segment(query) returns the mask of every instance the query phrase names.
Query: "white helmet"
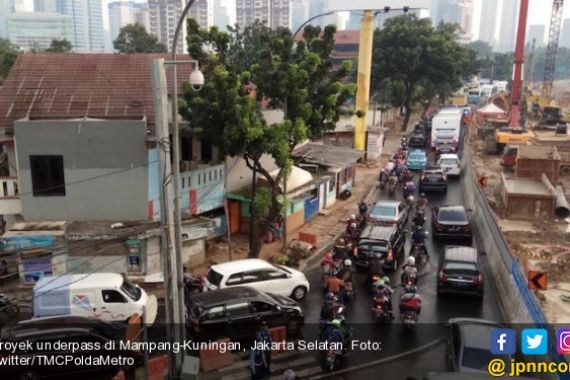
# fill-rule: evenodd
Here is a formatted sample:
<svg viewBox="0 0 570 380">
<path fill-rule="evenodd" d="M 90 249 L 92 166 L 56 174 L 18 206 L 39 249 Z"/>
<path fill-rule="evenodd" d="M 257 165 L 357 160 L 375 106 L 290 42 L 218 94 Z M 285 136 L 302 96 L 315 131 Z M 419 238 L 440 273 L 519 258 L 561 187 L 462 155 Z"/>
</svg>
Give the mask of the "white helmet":
<svg viewBox="0 0 570 380">
<path fill-rule="evenodd" d="M 344 262 L 344 265 L 347 266 L 351 266 L 352 264 L 351 260 L 350 259 L 346 259 Z"/>
<path fill-rule="evenodd" d="M 409 256 L 411 257 L 408 257 L 407 261 L 408 265 L 414 266 L 415 264 L 415 258 L 413 256 Z"/>
<path fill-rule="evenodd" d="M 356 220 L 356 215 L 355 214 L 351 214 L 350 217 L 350 219 L 354 220 L 355 218 Z"/>
</svg>

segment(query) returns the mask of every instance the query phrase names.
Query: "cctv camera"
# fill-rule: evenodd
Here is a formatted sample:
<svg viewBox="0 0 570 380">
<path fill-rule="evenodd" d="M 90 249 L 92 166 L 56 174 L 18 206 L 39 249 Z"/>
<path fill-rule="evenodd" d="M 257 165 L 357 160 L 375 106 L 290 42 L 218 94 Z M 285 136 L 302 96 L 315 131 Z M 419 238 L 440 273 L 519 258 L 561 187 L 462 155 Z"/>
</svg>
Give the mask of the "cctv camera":
<svg viewBox="0 0 570 380">
<path fill-rule="evenodd" d="M 191 76 L 190 74 L 189 82 L 191 86 L 194 91 L 198 91 L 203 87 L 204 83 L 204 78 L 203 73 L 199 70 L 194 70 L 196 71 L 192 71 Z"/>
</svg>

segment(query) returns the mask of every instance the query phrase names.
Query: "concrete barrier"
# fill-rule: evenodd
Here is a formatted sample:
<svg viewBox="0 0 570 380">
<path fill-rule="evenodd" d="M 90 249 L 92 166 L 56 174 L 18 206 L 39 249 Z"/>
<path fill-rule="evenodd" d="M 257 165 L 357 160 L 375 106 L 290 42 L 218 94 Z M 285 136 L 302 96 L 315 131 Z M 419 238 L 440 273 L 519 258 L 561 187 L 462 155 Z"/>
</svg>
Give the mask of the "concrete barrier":
<svg viewBox="0 0 570 380">
<path fill-rule="evenodd" d="M 223 353 L 216 349 L 201 349 L 199 354 L 200 362 L 200 367 L 202 372 L 209 372 L 221 368 L 225 367 L 234 363 L 235 359 L 235 355 L 229 350 Z M 226 338 L 218 341 L 218 342 L 229 343 L 230 339 Z"/>
</svg>

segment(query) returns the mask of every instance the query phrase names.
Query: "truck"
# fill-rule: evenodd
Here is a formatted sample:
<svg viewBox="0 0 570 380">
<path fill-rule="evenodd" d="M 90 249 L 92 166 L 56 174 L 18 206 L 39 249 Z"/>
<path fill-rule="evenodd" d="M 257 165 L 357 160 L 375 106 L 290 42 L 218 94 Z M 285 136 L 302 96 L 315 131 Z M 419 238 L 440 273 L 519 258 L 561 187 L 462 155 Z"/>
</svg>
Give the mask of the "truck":
<svg viewBox="0 0 570 380">
<path fill-rule="evenodd" d="M 435 150 L 438 144 L 447 143 L 453 144 L 456 149 L 459 144 L 461 132 L 461 127 L 463 115 L 463 112 L 461 108 L 448 108 L 440 110 L 432 119 L 431 138 L 431 147 Z"/>
</svg>

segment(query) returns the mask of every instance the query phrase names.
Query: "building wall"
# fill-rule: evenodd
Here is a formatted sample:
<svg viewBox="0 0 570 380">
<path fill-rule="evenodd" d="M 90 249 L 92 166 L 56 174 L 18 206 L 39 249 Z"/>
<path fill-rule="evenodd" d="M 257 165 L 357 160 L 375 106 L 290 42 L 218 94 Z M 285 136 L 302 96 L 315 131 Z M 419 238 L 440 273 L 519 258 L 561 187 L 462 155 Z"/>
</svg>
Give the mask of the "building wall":
<svg viewBox="0 0 570 380">
<path fill-rule="evenodd" d="M 228 157 L 226 160 L 227 173 L 226 182 L 226 190 L 230 192 L 239 190 L 245 187 L 251 186 L 253 173 L 247 166 L 245 162 L 242 158 Z M 269 155 L 263 155 L 260 161 L 261 161 L 262 166 L 270 172 L 278 168 L 273 158 Z"/>
<path fill-rule="evenodd" d="M 236 23 L 243 28 L 254 23 L 257 20 L 270 26 L 271 18 L 270 0 L 236 0 Z"/>
<path fill-rule="evenodd" d="M 9 16 L 14 10 L 14 5 L 12 0 L 0 0 L 0 38 L 4 38 L 4 39 L 8 38 L 8 20 Z"/>
<path fill-rule="evenodd" d="M 493 47 L 496 45 L 496 40 L 495 35 L 497 18 L 499 13 L 497 9 L 497 4 L 496 0 L 481 0 L 481 15 L 479 33 L 479 40 L 486 42 Z"/>
<path fill-rule="evenodd" d="M 148 158 L 146 144 L 146 123 L 142 121 L 96 121 L 56 120 L 15 121 L 15 137 L 18 166 L 20 196 L 25 220 L 145 220 L 148 191 Z M 66 196 L 33 196 L 29 155 L 63 155 Z"/>
<path fill-rule="evenodd" d="M 134 7 L 135 3 L 131 1 L 116 1 L 108 4 L 109 22 L 111 37 L 112 40 L 115 40 L 119 34 L 121 28 L 129 24 L 135 23 L 134 16 L 135 9 Z"/>
<path fill-rule="evenodd" d="M 191 7 L 189 11 L 189 17 L 195 19 L 202 28 L 208 28 L 214 25 L 213 0 L 197 0 Z"/>
<path fill-rule="evenodd" d="M 60 0 L 58 6 L 62 14 L 71 16 L 74 26 L 74 37 L 71 42 L 77 52 L 104 52 L 105 45 L 104 40 L 104 31 L 102 13 L 102 7 L 101 0 Z"/>
<path fill-rule="evenodd" d="M 514 51 L 516 31 L 518 20 L 518 16 L 520 5 L 520 0 L 503 0 L 503 5 L 501 14 L 500 31 L 497 51 L 502 52 L 509 52 Z"/>
<path fill-rule="evenodd" d="M 74 45 L 74 27 L 72 17 L 56 13 L 45 13 L 14 13 L 9 16 L 7 24 L 9 41 L 14 44 L 25 49 L 37 48 L 41 49 L 45 49 L 49 47 L 53 39 L 66 39 Z"/>
<path fill-rule="evenodd" d="M 168 51 L 171 51 L 175 31 L 177 22 L 182 12 L 185 2 L 182 0 L 149 0 L 150 32 L 158 37 L 161 42 L 167 45 Z M 186 53 L 186 21 L 184 21 L 177 45 L 177 49 L 179 53 Z"/>
</svg>

